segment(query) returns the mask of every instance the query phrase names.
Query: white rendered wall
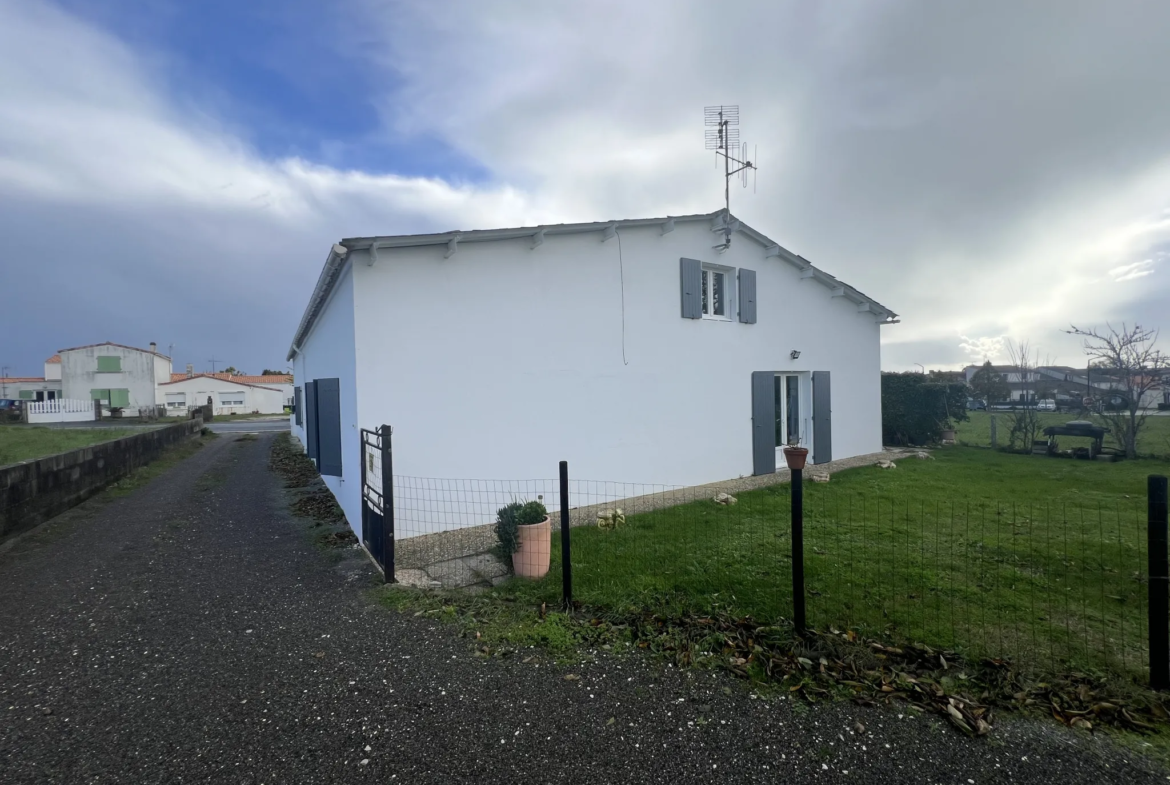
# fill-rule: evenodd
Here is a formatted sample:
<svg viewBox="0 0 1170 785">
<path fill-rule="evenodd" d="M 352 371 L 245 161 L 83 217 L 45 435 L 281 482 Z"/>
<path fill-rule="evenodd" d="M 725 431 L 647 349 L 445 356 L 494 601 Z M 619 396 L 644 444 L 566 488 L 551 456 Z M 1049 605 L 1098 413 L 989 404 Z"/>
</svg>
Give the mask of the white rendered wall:
<svg viewBox="0 0 1170 785">
<path fill-rule="evenodd" d="M 302 403 L 307 402 L 303 390 L 305 383 L 320 378 L 338 378 L 340 390 L 341 432 L 343 472 L 342 477 L 324 476 L 324 480 L 342 508 L 356 535 L 361 536 L 360 484 L 358 407 L 355 383 L 356 375 L 352 269 L 347 269 L 335 287 L 330 299 L 294 360 L 295 386 L 302 387 Z M 302 426 L 298 427 L 294 417 L 290 417 L 292 432 L 304 448 L 308 446 L 304 427 L 308 418 L 302 415 Z"/>
<path fill-rule="evenodd" d="M 12 381 L 11 379 L 5 382 L 0 381 L 0 398 L 19 399 L 21 391 L 29 391 L 33 393 L 33 401 L 37 392 L 42 392 L 47 399 L 49 391 L 53 391 L 56 397 L 60 395 L 63 386 L 60 381 L 45 380 L 23 381 Z"/>
<path fill-rule="evenodd" d="M 148 352 L 116 346 L 103 345 L 61 352 L 62 387 L 65 398 L 78 400 L 91 399 L 91 389 L 128 389 L 129 409 L 152 406 L 156 403 L 155 382 L 155 355 Z M 117 356 L 121 358 L 121 372 L 97 372 L 97 360 L 98 356 Z"/>
<path fill-rule="evenodd" d="M 257 412 L 264 414 L 278 414 L 283 412 L 283 393 L 276 389 L 271 389 L 203 376 L 198 376 L 158 386 L 158 404 L 165 404 L 167 394 L 185 393 L 187 407 L 205 405 L 208 397 L 212 398 L 213 414 L 218 415 L 243 414 Z M 220 396 L 222 392 L 243 393 L 245 403 L 241 406 L 229 407 L 221 405 Z"/>
<path fill-rule="evenodd" d="M 51 363 L 47 361 L 44 365 L 44 377 L 46 381 L 55 381 L 59 383 L 61 380 L 61 363 L 59 362 Z"/>
<path fill-rule="evenodd" d="M 874 318 L 777 258 L 765 258 L 762 246 L 740 234 L 724 255 L 711 249 L 721 238 L 701 223 L 681 223 L 666 236 L 656 227 L 621 230 L 621 253 L 624 264 L 624 360 L 622 290 L 618 239 L 602 242 L 602 232 L 551 237 L 534 250 L 529 239 L 461 244 L 453 257 L 444 259 L 445 246 L 380 251 L 376 266 L 367 266 L 365 251 L 350 254 L 355 279 L 358 386 L 362 427 L 393 424 L 395 474 L 429 477 L 527 479 L 556 477 L 558 460 L 568 460 L 573 478 L 682 485 L 710 482 L 752 473 L 751 372 L 756 371 L 831 371 L 833 458 L 838 459 L 881 450 L 879 326 Z M 758 272 L 758 324 L 680 318 L 680 256 Z M 350 320 L 343 298 L 337 299 L 324 318 Z M 335 330 L 325 355 L 344 352 L 346 336 Z M 297 381 L 327 374 L 297 369 Z M 329 362 L 308 350 L 312 362 Z"/>
</svg>

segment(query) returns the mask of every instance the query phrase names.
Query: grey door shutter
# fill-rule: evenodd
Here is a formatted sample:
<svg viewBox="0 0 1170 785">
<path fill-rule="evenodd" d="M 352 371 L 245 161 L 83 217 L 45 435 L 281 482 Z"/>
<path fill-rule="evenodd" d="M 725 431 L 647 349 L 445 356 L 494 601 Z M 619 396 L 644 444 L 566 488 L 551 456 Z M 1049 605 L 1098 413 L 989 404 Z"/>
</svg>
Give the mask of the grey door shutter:
<svg viewBox="0 0 1170 785">
<path fill-rule="evenodd" d="M 295 395 L 294 398 L 295 420 L 296 424 L 300 427 L 303 423 L 303 404 L 302 387 L 296 387 L 294 391 Z"/>
<path fill-rule="evenodd" d="M 342 457 L 339 379 L 334 378 L 316 380 L 318 439 L 319 462 L 318 467 L 321 474 L 331 476 L 342 476 L 343 461 Z"/>
<path fill-rule="evenodd" d="M 306 447 L 308 457 L 314 461 L 318 462 L 318 439 L 316 383 L 311 381 L 305 384 L 305 417 Z"/>
<path fill-rule="evenodd" d="M 813 463 L 817 464 L 826 463 L 832 460 L 831 397 L 830 371 L 814 371 L 812 375 Z"/>
<path fill-rule="evenodd" d="M 751 378 L 752 394 L 752 435 L 753 475 L 761 475 L 774 473 L 776 469 L 776 436 L 775 373 L 768 371 L 752 372 Z"/>
<path fill-rule="evenodd" d="M 739 271 L 739 319 L 740 323 L 753 324 L 757 322 L 756 285 L 756 271 L 742 268 Z"/>
<path fill-rule="evenodd" d="M 700 260 L 681 258 L 680 263 L 681 293 L 681 314 L 683 318 L 696 319 L 702 318 L 702 269 Z"/>
</svg>

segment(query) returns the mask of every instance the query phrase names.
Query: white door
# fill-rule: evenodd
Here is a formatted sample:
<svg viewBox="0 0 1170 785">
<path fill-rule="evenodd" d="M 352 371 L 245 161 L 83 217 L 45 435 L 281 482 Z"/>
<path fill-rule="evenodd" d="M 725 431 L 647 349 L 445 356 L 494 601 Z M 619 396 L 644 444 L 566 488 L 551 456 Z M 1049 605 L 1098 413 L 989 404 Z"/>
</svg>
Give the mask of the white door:
<svg viewBox="0 0 1170 785">
<path fill-rule="evenodd" d="M 812 431 L 808 415 L 811 410 L 809 403 L 809 375 L 805 373 L 781 373 L 774 376 L 776 467 L 783 467 L 785 462 L 782 452 L 783 447 L 792 445 L 810 448 Z"/>
</svg>

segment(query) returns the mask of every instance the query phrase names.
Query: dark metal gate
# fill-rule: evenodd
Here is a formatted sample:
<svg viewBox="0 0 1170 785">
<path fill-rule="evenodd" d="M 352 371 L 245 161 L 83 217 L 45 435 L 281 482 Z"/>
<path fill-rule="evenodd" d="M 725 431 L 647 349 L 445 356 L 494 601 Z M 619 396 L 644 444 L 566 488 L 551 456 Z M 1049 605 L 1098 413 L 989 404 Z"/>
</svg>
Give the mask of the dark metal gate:
<svg viewBox="0 0 1170 785">
<path fill-rule="evenodd" d="M 391 426 L 383 425 L 373 430 L 363 428 L 360 432 L 361 454 L 362 541 L 368 551 L 383 569 L 385 582 L 390 583 L 396 582 L 395 575 L 394 507 L 392 475 Z"/>
</svg>

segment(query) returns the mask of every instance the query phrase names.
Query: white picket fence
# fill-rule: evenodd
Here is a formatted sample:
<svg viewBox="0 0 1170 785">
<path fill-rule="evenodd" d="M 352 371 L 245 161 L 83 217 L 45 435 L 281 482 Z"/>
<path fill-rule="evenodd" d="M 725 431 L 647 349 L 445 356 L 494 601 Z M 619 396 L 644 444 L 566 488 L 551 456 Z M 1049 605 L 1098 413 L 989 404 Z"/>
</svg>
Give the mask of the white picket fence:
<svg viewBox="0 0 1170 785">
<path fill-rule="evenodd" d="M 32 424 L 43 423 L 95 421 L 95 406 L 92 400 L 57 399 L 45 401 L 35 401 L 26 403 L 28 422 Z"/>
</svg>

